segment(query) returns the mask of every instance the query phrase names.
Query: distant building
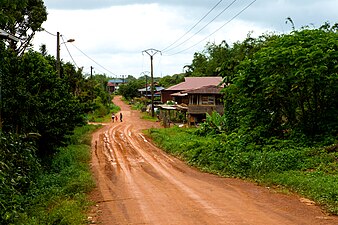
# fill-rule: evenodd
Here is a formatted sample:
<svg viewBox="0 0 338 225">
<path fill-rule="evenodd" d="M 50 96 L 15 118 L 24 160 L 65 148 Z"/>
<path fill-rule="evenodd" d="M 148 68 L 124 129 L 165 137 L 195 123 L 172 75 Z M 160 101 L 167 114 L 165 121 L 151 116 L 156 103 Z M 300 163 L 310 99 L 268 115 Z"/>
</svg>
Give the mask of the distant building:
<svg viewBox="0 0 338 225">
<path fill-rule="evenodd" d="M 141 97 L 144 97 L 150 99 L 151 97 L 151 87 L 149 86 L 146 88 L 138 89 L 139 92 Z M 154 97 L 161 97 L 161 91 L 165 89 L 162 87 L 155 87 L 154 93 Z"/>
<path fill-rule="evenodd" d="M 127 80 L 125 79 L 112 79 L 108 81 L 107 85 L 107 89 L 109 93 L 113 93 L 114 92 L 117 90 L 119 85 L 127 83 Z"/>
</svg>

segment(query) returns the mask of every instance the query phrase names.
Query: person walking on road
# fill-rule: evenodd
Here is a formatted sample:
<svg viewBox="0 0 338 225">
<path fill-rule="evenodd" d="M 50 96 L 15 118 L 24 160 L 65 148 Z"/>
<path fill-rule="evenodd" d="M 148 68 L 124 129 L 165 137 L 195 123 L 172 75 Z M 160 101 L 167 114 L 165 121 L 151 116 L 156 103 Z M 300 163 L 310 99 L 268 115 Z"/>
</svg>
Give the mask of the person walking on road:
<svg viewBox="0 0 338 225">
<path fill-rule="evenodd" d="M 113 112 L 111 118 L 112 118 L 112 122 L 116 121 L 115 120 L 115 114 Z"/>
<path fill-rule="evenodd" d="M 123 116 L 121 112 L 120 113 L 120 122 L 122 122 L 122 120 Z"/>
</svg>

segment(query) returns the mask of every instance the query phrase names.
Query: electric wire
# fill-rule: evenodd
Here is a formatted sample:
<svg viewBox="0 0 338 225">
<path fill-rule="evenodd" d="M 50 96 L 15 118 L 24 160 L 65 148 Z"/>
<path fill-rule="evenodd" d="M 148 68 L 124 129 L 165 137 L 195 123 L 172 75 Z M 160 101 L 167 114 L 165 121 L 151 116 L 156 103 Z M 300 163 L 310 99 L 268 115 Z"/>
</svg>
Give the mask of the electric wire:
<svg viewBox="0 0 338 225">
<path fill-rule="evenodd" d="M 217 7 L 223 0 L 220 0 L 217 4 L 212 7 L 200 20 L 193 26 L 184 34 L 179 38 L 171 44 L 162 50 L 160 51 L 164 51 L 166 50 L 175 44 L 179 41 L 184 37 L 191 31 L 200 23 Z"/>
<path fill-rule="evenodd" d="M 64 43 L 68 53 L 76 67 L 79 68 L 76 63 L 70 52 L 66 43 L 68 43 L 64 40 L 63 35 L 61 35 L 61 38 L 63 42 Z"/>
<path fill-rule="evenodd" d="M 104 67 L 94 60 L 81 50 L 75 45 L 72 43 L 71 43 L 75 48 L 88 58 L 96 64 L 102 68 L 106 71 L 110 73 L 115 76 L 118 76 L 112 72 Z M 65 45 L 68 52 L 70 56 L 77 68 L 79 68 L 75 62 L 67 46 L 68 45 Z M 56 37 L 57 35 L 50 32 L 43 28 L 43 32 L 44 31 L 49 34 Z M 63 35 L 60 35 L 63 41 L 64 42 L 65 42 L 63 38 Z"/>
<path fill-rule="evenodd" d="M 48 31 L 44 28 L 42 28 L 43 30 L 44 31 L 49 34 L 56 37 L 57 35 L 52 33 Z"/>
<path fill-rule="evenodd" d="M 104 67 L 105 66 L 100 65 L 100 64 L 90 57 L 75 45 L 72 43 L 71 43 L 74 47 L 89 59 L 92 61 L 97 65 L 106 71 L 110 73 L 115 76 L 118 76 L 112 72 Z"/>
<path fill-rule="evenodd" d="M 238 0 L 234 0 L 228 5 L 218 14 L 209 22 L 205 25 L 199 30 L 194 34 L 179 44 L 171 48 L 164 52 L 168 52 L 171 51 L 184 44 L 190 40 L 199 33 L 212 23 L 214 21 L 227 10 Z"/>
<path fill-rule="evenodd" d="M 171 56 L 179 54 L 188 50 L 196 46 L 207 39 L 208 38 L 213 35 L 220 30 L 225 26 L 231 22 L 241 14 L 254 4 L 257 0 L 254 0 L 245 7 L 229 20 L 213 32 L 209 35 L 204 38 L 195 44 L 187 48 L 173 54 L 171 54 L 166 56 Z"/>
</svg>

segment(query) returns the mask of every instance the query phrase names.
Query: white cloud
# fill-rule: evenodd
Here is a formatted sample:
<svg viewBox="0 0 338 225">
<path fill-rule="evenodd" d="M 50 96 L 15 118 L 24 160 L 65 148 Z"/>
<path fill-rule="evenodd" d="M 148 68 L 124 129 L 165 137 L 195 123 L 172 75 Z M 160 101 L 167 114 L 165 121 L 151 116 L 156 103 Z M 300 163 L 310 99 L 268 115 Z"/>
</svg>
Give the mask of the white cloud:
<svg viewBox="0 0 338 225">
<path fill-rule="evenodd" d="M 180 37 L 216 4 L 220 0 L 210 1 L 201 0 L 195 1 L 183 1 L 179 0 L 167 1 L 95 0 L 45 0 L 49 12 L 48 21 L 42 25 L 46 30 L 54 34 L 58 31 L 63 34 L 65 38 L 75 38 L 74 46 L 76 46 L 101 65 L 116 75 L 129 74 L 137 76 L 143 71 L 150 70 L 150 64 L 148 56 L 142 56 L 142 51 L 151 48 L 161 50 L 168 46 Z M 229 5 L 230 1 L 224 1 L 201 23 L 186 36 L 172 46 L 176 46 L 190 37 L 185 43 L 168 52 L 164 52 L 163 57 L 159 54 L 154 57 L 154 67 L 156 75 L 164 75 L 182 72 L 183 66 L 191 62 L 194 52 L 203 50 L 207 42 L 220 43 L 223 39 L 230 43 L 244 39 L 250 31 L 254 31 L 253 36 L 258 36 L 268 31 L 287 32 L 291 30 L 291 24 L 285 24 L 285 18 L 291 17 L 297 28 L 313 23 L 317 27 L 327 21 L 334 23 L 338 20 L 335 10 L 338 6 L 338 2 L 334 0 L 301 0 L 297 1 L 285 0 L 270 1 L 266 0 L 257 1 L 237 18 L 230 22 L 235 15 L 253 0 L 239 0 L 216 19 L 197 34 L 193 35 L 198 31 Z M 90 71 L 90 66 L 94 66 L 96 72 L 111 74 L 84 55 L 71 44 L 66 44 L 78 66 L 84 67 L 86 72 Z M 54 55 L 56 51 L 56 38 L 44 32 L 37 34 L 34 43 L 37 50 L 39 45 L 46 44 L 49 53 Z M 66 61 L 71 61 L 65 46 L 61 44 L 61 57 Z M 190 48 L 179 54 L 167 56 L 181 51 Z M 210 35 L 221 27 L 225 26 L 214 34 Z"/>
</svg>

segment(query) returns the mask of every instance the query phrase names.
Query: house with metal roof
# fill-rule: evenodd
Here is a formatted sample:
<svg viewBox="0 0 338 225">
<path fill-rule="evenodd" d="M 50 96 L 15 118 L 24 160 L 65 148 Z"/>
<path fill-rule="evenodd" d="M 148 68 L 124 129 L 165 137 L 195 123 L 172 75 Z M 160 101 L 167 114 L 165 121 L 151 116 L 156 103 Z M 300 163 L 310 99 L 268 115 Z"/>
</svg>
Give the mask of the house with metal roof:
<svg viewBox="0 0 338 225">
<path fill-rule="evenodd" d="M 189 104 L 187 106 L 187 111 L 188 121 L 192 124 L 197 123 L 203 121 L 206 117 L 206 113 L 211 114 L 215 111 L 220 114 L 224 114 L 224 106 L 222 100 L 222 95 L 221 91 L 223 87 L 212 85 L 205 86 L 196 89 L 190 90 L 186 92 L 189 100 Z"/>
<path fill-rule="evenodd" d="M 146 88 L 138 89 L 138 91 L 140 94 L 140 96 L 150 99 L 151 97 L 151 87 L 149 86 Z M 164 87 L 161 87 L 155 86 L 154 93 L 154 97 L 161 97 L 161 91 L 164 90 Z"/>
<path fill-rule="evenodd" d="M 221 85 L 222 81 L 222 77 L 185 77 L 185 81 L 178 84 L 170 87 L 161 91 L 161 101 L 164 103 L 168 101 L 175 101 L 175 100 L 175 96 L 179 98 L 176 98 L 176 99 L 180 99 L 179 97 L 183 97 L 185 95 L 180 95 L 180 92 L 186 91 L 203 87 L 204 86 L 212 85 L 216 86 Z"/>
<path fill-rule="evenodd" d="M 196 124 L 202 121 L 206 118 L 206 113 L 211 114 L 214 110 L 221 114 L 225 113 L 224 112 L 224 107 L 222 101 L 222 95 L 221 91 L 224 86 L 222 83 L 222 77 L 186 77 L 184 82 L 173 86 L 161 91 L 161 96 L 162 102 L 173 101 L 177 103 L 175 106 L 176 110 L 183 112 L 186 116 L 187 121 L 191 124 Z M 168 113 L 165 113 L 166 117 L 170 117 L 170 109 Z M 168 111 L 167 109 L 162 107 L 163 109 Z"/>
</svg>

